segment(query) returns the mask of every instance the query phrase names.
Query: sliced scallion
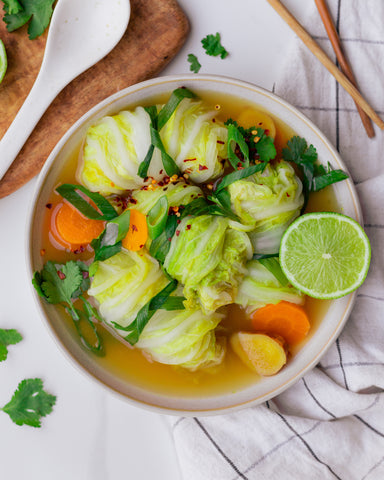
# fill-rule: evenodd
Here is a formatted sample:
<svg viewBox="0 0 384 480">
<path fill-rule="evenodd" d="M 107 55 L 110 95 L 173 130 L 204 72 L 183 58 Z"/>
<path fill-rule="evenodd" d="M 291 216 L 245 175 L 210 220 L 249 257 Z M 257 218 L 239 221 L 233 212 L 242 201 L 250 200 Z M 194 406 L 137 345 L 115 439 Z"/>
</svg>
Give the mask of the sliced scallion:
<svg viewBox="0 0 384 480">
<path fill-rule="evenodd" d="M 147 221 L 148 231 L 151 238 L 154 239 L 156 238 L 164 231 L 167 220 L 169 207 L 167 197 L 164 195 L 159 199 L 149 212 L 147 216 Z"/>
</svg>

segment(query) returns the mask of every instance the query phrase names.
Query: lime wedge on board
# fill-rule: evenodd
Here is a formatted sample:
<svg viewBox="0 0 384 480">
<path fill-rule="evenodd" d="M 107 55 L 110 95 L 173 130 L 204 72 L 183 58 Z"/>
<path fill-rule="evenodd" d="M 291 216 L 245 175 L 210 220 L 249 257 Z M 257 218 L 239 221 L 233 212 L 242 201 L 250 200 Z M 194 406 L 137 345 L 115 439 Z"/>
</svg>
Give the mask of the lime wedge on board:
<svg viewBox="0 0 384 480">
<path fill-rule="evenodd" d="M 355 220 L 340 214 L 328 212 L 317 212 L 303 215 L 293 222 L 283 235 L 280 247 L 280 260 L 281 268 L 292 285 L 309 296 L 321 299 L 336 299 L 348 294 L 355 290 L 363 283 L 369 268 L 371 253 L 370 243 L 363 229 Z"/>
<path fill-rule="evenodd" d="M 0 38 L 0 83 L 1 83 L 5 75 L 7 68 L 7 57 L 5 47 L 3 42 Z"/>
</svg>

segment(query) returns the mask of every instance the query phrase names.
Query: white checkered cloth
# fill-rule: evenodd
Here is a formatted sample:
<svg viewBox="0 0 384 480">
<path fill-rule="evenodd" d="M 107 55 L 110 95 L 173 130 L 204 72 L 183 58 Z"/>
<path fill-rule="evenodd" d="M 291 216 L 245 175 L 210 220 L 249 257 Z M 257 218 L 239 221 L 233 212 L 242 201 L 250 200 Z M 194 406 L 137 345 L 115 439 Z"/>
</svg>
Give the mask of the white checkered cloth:
<svg viewBox="0 0 384 480">
<path fill-rule="evenodd" d="M 376 139 L 368 140 L 352 100 L 299 39 L 295 39 L 275 89 L 278 94 L 299 108 L 317 124 L 339 150 L 352 175 L 362 204 L 366 230 L 372 245 L 372 260 L 369 275 L 364 285 L 360 288 L 353 312 L 343 332 L 315 369 L 284 393 L 262 405 L 231 414 L 213 417 L 195 418 L 176 418 L 172 420 L 175 443 L 184 480 L 287 479 L 300 480 L 305 479 L 384 480 L 384 250 L 384 133 L 376 129 Z M 338 26 L 344 48 L 351 62 L 361 90 L 379 114 L 384 115 L 384 0 L 329 0 L 330 8 Z M 305 20 L 305 25 L 334 61 L 335 57 L 314 4 L 313 13 Z"/>
</svg>

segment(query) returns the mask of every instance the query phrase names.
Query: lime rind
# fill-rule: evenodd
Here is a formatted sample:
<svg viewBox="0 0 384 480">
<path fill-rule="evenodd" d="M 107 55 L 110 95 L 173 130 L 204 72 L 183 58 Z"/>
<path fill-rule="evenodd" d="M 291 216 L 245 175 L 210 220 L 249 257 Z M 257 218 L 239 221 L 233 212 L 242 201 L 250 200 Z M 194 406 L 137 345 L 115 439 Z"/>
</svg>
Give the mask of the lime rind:
<svg viewBox="0 0 384 480">
<path fill-rule="evenodd" d="M 287 278 L 293 286 L 309 296 L 321 299 L 334 299 L 342 297 L 356 290 L 364 281 L 368 273 L 371 256 L 371 248 L 368 238 L 360 224 L 351 218 L 341 214 L 330 212 L 317 212 L 303 215 L 293 222 L 284 233 L 280 247 L 280 264 Z M 333 262 L 325 262 L 329 258 L 333 258 Z M 329 255 L 325 252 L 331 251 L 333 255 Z"/>
<path fill-rule="evenodd" d="M 2 40 L 0 38 L 0 85 L 5 75 L 7 68 L 7 58 L 5 46 Z"/>
</svg>

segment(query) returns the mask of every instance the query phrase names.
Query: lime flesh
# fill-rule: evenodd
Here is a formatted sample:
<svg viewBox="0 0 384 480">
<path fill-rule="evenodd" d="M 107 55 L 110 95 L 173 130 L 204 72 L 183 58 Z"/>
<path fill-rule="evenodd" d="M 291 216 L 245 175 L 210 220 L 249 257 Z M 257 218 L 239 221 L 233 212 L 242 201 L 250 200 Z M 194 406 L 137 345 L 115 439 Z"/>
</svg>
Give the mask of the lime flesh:
<svg viewBox="0 0 384 480">
<path fill-rule="evenodd" d="M 5 75 L 7 68 L 7 57 L 5 47 L 3 42 L 0 38 L 0 83 L 1 83 Z"/>
<path fill-rule="evenodd" d="M 322 299 L 335 299 L 348 294 L 355 290 L 363 283 L 369 268 L 371 253 L 369 241 L 363 229 L 355 220 L 341 214 L 326 212 L 304 214 L 291 224 L 284 234 L 280 246 L 280 265 L 291 284 L 309 296 Z"/>
</svg>

